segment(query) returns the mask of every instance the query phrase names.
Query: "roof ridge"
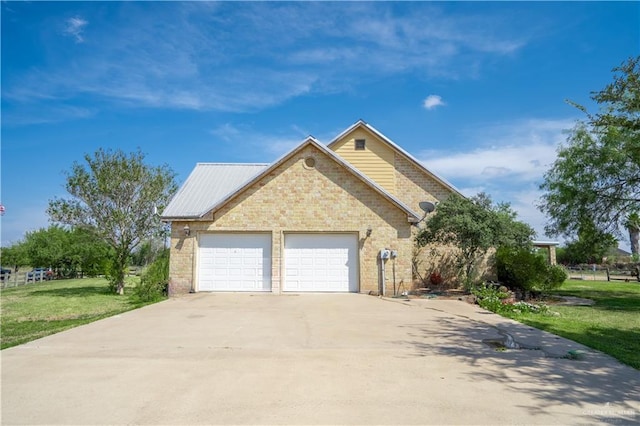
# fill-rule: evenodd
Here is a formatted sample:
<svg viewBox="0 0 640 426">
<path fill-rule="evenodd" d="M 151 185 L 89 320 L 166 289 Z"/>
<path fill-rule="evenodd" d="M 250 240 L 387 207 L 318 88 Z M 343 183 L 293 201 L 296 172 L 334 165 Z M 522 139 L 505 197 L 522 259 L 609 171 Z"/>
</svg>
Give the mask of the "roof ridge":
<svg viewBox="0 0 640 426">
<path fill-rule="evenodd" d="M 267 166 L 271 164 L 272 163 L 238 163 L 218 162 L 197 162 L 196 165 L 210 165 L 241 166 Z"/>
</svg>

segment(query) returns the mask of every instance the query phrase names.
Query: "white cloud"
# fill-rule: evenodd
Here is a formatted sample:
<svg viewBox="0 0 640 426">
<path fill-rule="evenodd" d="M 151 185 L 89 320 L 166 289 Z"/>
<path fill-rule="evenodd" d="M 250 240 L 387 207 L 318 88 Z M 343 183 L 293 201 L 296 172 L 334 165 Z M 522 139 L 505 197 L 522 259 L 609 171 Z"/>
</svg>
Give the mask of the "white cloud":
<svg viewBox="0 0 640 426">
<path fill-rule="evenodd" d="M 76 43 L 80 43 L 84 42 L 84 36 L 83 38 L 84 28 L 88 25 L 88 21 L 80 17 L 76 16 L 66 20 L 65 25 L 64 33 L 69 35 L 75 38 Z"/>
<path fill-rule="evenodd" d="M 437 173 L 450 179 L 472 179 L 480 181 L 488 181 L 506 178 L 520 180 L 528 180 L 541 178 L 548 164 L 552 163 L 555 159 L 556 145 L 550 142 L 537 142 L 532 144 L 520 145 L 513 144 L 478 148 L 467 152 L 437 153 L 438 157 L 425 158 L 424 163 Z"/>
<path fill-rule="evenodd" d="M 479 147 L 465 151 L 426 151 L 417 155 L 426 167 L 443 176 L 459 187 L 462 193 L 467 196 L 472 196 L 480 192 L 486 192 L 496 201 L 509 202 L 522 220 L 532 226 L 540 238 L 544 237 L 545 216 L 538 210 L 537 205 L 542 194 L 538 187 L 545 173 L 556 158 L 556 150 L 560 143 L 566 140 L 565 129 L 571 128 L 575 121 L 571 119 L 549 120 L 531 119 L 493 125 L 482 128 L 467 129 L 468 145 Z"/>
<path fill-rule="evenodd" d="M 441 96 L 437 95 L 429 95 L 424 101 L 422 106 L 428 110 L 431 110 L 439 106 L 444 106 L 445 104 L 442 99 Z"/>
<path fill-rule="evenodd" d="M 411 5 L 411 14 L 399 13 L 387 3 L 241 3 L 225 2 L 214 4 L 167 2 L 149 9 L 144 3 L 122 3 L 118 19 L 111 24 L 93 19 L 91 39 L 85 41 L 84 32 L 90 20 L 77 16 L 65 20 L 64 33 L 81 43 L 91 44 L 95 49 L 75 53 L 72 61 L 61 50 L 47 59 L 46 67 L 30 69 L 15 75 L 3 75 L 3 97 L 16 103 L 37 102 L 45 105 L 56 100 L 83 100 L 88 95 L 97 95 L 105 102 L 116 102 L 145 107 L 242 112 L 260 110 L 309 93 L 332 93 L 348 91 L 359 84 L 380 81 L 393 74 L 412 72 L 449 79 L 470 76 L 478 72 L 485 61 L 510 54 L 524 46 L 528 36 L 519 31 L 515 37 L 509 24 L 484 25 L 490 18 L 502 22 L 498 17 L 453 14 L 445 16 L 437 6 L 417 3 Z M 430 109 L 442 104 L 434 98 L 424 105 Z"/>
<path fill-rule="evenodd" d="M 418 155 L 429 168 L 449 179 L 473 180 L 478 182 L 508 179 L 522 181 L 540 180 L 547 169 L 555 160 L 557 147 L 567 138 L 563 131 L 573 126 L 574 120 L 526 120 L 470 130 L 468 145 L 480 147 L 471 150 L 454 152 L 450 151 L 424 152 Z"/>
<path fill-rule="evenodd" d="M 31 106 L 27 106 L 21 109 L 19 113 L 14 112 L 10 106 L 3 111 L 3 125 L 23 125 L 44 124 L 55 123 L 73 120 L 83 119 L 94 116 L 95 111 L 92 109 L 70 105 L 57 104 L 52 106 L 44 111 L 38 109 Z"/>
</svg>

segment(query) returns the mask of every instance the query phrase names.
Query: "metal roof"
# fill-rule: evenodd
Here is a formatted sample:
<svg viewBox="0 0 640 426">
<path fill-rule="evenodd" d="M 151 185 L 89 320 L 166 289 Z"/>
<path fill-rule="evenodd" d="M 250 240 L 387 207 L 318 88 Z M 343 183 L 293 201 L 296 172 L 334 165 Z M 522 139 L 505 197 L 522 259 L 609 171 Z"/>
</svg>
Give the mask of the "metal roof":
<svg viewBox="0 0 640 426">
<path fill-rule="evenodd" d="M 283 163 L 289 158 L 308 145 L 312 145 L 331 158 L 377 192 L 399 208 L 407 213 L 409 221 L 414 222 L 420 219 L 420 215 L 343 159 L 337 154 L 312 137 L 308 137 L 305 141 L 271 164 L 221 164 L 199 163 L 162 214 L 162 219 L 199 218 L 211 211 L 219 208 Z"/>
<path fill-rule="evenodd" d="M 166 219 L 183 218 L 196 218 L 200 217 L 221 201 L 227 198 L 239 188 L 266 169 L 269 165 L 263 164 L 198 163 L 187 179 L 162 213 L 162 218 Z"/>
<path fill-rule="evenodd" d="M 556 246 L 560 245 L 560 242 L 554 241 L 547 241 L 537 240 L 533 240 L 532 243 L 535 246 Z"/>
<path fill-rule="evenodd" d="M 236 164 L 214 163 L 198 163 L 193 171 L 162 213 L 162 218 L 168 220 L 175 219 L 200 218 L 207 213 L 220 207 L 257 181 L 270 171 L 277 167 L 305 146 L 312 144 L 345 168 L 376 191 L 408 214 L 411 220 L 420 216 L 400 200 L 384 189 L 330 149 L 340 138 L 357 127 L 362 126 L 368 129 L 382 139 L 391 147 L 452 191 L 462 195 L 453 185 L 424 167 L 419 161 L 372 126 L 363 121 L 359 120 L 335 138 L 326 146 L 310 136 L 298 146 L 293 149 L 271 164 Z"/>
</svg>

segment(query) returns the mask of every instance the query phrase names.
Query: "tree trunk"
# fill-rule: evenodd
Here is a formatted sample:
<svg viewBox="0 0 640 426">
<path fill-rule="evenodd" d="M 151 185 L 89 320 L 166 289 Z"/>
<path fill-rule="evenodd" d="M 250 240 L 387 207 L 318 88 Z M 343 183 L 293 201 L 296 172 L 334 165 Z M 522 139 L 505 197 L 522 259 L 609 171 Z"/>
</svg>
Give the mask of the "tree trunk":
<svg viewBox="0 0 640 426">
<path fill-rule="evenodd" d="M 631 247 L 631 251 L 632 255 L 638 255 L 640 252 L 640 228 L 629 228 L 630 243 Z"/>
<path fill-rule="evenodd" d="M 125 279 L 126 269 L 128 265 L 129 254 L 123 250 L 115 256 L 112 274 L 113 274 L 111 278 L 115 285 L 116 293 L 120 295 L 124 294 Z"/>
</svg>

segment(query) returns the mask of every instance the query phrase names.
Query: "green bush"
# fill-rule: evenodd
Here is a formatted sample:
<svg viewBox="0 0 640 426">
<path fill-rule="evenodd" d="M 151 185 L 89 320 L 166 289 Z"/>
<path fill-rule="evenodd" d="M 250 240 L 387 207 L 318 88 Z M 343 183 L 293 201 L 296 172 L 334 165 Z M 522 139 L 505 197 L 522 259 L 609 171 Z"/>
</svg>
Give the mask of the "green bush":
<svg viewBox="0 0 640 426">
<path fill-rule="evenodd" d="M 537 289 L 543 292 L 547 292 L 558 288 L 569 278 L 566 272 L 563 267 L 556 265 L 546 265 L 547 269 L 547 272 L 545 276 L 545 280 L 539 285 Z"/>
<path fill-rule="evenodd" d="M 165 250 L 146 270 L 142 275 L 139 284 L 133 290 L 134 297 L 140 301 L 147 302 L 156 301 L 166 297 L 169 275 L 169 251 Z"/>
<path fill-rule="evenodd" d="M 519 291 L 525 293 L 533 290 L 547 292 L 559 287 L 567 278 L 565 271 L 559 266 L 552 266 L 547 264 L 545 259 L 526 249 L 522 248 L 514 248 L 500 247 L 496 253 L 496 265 L 498 280 L 503 283 L 512 290 Z"/>
</svg>

